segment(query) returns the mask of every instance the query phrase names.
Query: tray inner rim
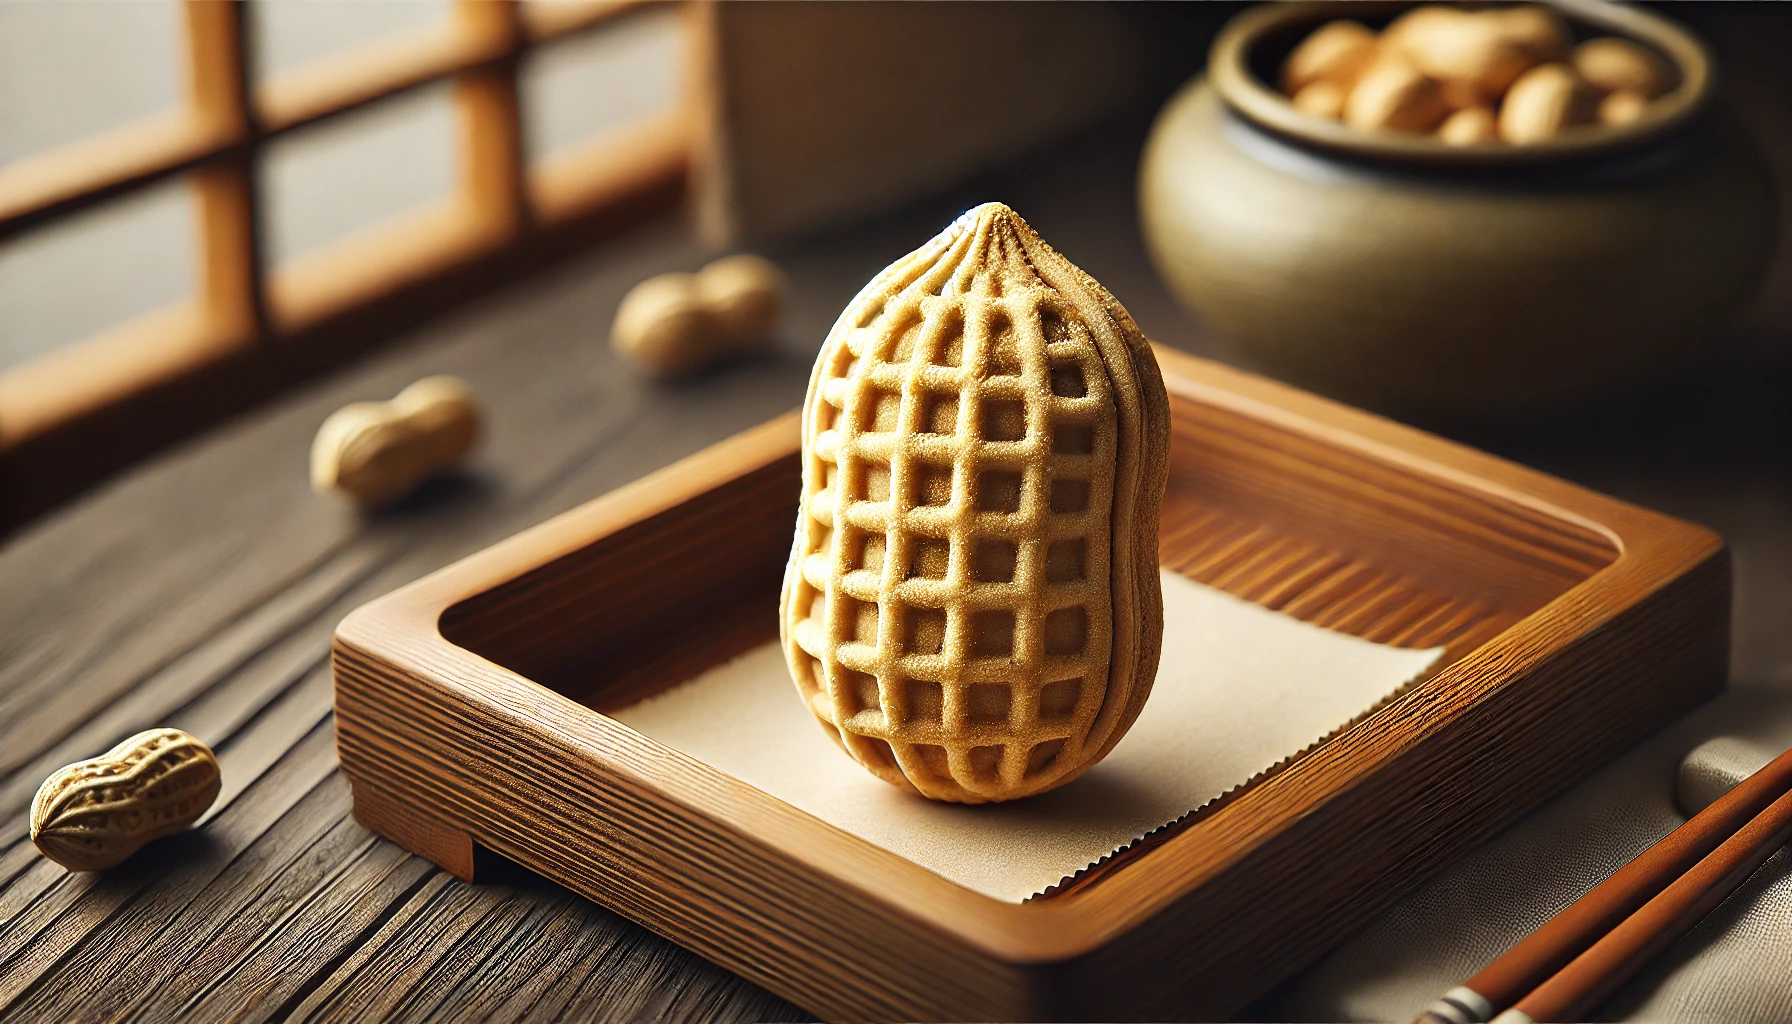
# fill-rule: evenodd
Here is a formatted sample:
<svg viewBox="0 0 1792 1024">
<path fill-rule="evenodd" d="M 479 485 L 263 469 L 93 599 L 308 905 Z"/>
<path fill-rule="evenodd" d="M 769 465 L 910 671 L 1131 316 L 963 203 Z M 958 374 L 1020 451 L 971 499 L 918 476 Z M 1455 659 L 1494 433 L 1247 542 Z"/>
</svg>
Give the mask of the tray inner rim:
<svg viewBox="0 0 1792 1024">
<path fill-rule="evenodd" d="M 1250 459 L 1306 461 L 1318 475 L 1349 481 L 1374 470 L 1361 503 L 1374 515 L 1378 505 L 1409 514 L 1414 495 L 1404 485 L 1457 496 L 1455 505 L 1468 505 L 1470 528 L 1479 528 L 1473 505 L 1501 506 L 1500 513 L 1570 537 L 1568 561 L 1582 563 L 1586 575 L 1555 590 L 1553 599 L 1591 578 L 1617 558 L 1620 549 L 1608 537 L 1577 522 L 1504 501 L 1493 492 L 1475 493 L 1357 451 L 1337 465 L 1325 456 L 1337 444 L 1173 393 L 1174 428 L 1171 487 L 1165 503 L 1164 565 L 1184 575 L 1310 622 L 1384 642 L 1363 621 L 1392 606 L 1437 599 L 1421 580 L 1388 573 L 1371 553 L 1349 560 L 1289 528 L 1288 504 L 1308 497 L 1297 488 L 1287 493 L 1245 493 L 1245 500 L 1220 500 L 1202 508 L 1186 499 L 1214 481 L 1237 487 L 1237 467 Z M 635 684 L 608 701 L 600 695 L 613 687 L 592 687 L 590 667 L 544 671 L 526 665 L 481 630 L 505 613 L 553 591 L 552 576 L 580 571 L 571 564 L 605 545 L 623 550 L 644 540 L 630 534 L 709 502 L 725 489 L 762 502 L 795 478 L 796 453 L 792 450 L 757 465 L 747 465 L 721 487 L 699 493 L 658 516 L 591 539 L 587 544 L 449 606 L 438 620 L 444 638 L 602 714 L 689 679 L 776 634 L 775 596 L 788 544 L 787 532 L 775 534 L 775 562 L 736 567 L 730 582 L 706 603 L 703 615 L 720 613 L 720 641 L 701 649 L 694 658 L 648 659 L 634 670 Z M 1326 738 L 1220 798 L 1159 829 L 1144 841 L 1097 865 L 1051 895 L 1078 892 L 1275 775 L 1285 771 L 1538 608 L 1502 608 L 1486 602 L 1446 602 L 1398 632 L 1398 646 L 1446 646 L 1446 653 L 1428 672 Z M 1208 463 L 1175 456 L 1197 444 L 1225 446 L 1228 455 Z M 763 617 L 725 613 L 770 592 Z M 679 636 L 681 629 L 636 638 L 639 648 L 649 648 Z M 796 512 L 793 500 L 783 514 L 763 517 L 788 527 Z M 1304 574 L 1306 587 L 1277 587 Z M 1390 599 L 1389 586 L 1409 591 Z"/>
</svg>

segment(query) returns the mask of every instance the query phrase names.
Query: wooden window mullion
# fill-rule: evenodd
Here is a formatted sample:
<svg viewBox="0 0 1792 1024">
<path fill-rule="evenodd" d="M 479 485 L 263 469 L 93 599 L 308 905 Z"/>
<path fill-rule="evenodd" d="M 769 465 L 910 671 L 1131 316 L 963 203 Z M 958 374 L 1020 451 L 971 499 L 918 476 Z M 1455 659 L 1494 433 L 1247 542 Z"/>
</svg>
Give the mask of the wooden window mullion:
<svg viewBox="0 0 1792 1024">
<path fill-rule="evenodd" d="M 526 190 L 521 117 L 518 90 L 518 58 L 522 42 L 522 21 L 517 0 L 459 0 L 454 13 L 461 30 L 505 55 L 500 59 L 457 75 L 455 90 L 460 126 L 459 172 L 461 193 L 481 233 L 490 242 L 499 243 L 510 240 L 528 228 L 531 219 Z"/>
<path fill-rule="evenodd" d="M 244 25 L 255 9 L 235 0 L 183 0 L 187 102 L 172 111 L 0 167 L 0 241 L 181 173 L 191 177 L 198 215 L 198 281 L 193 300 L 142 317 L 0 373 L 0 531 L 36 515 L 111 472 L 305 372 L 255 343 L 277 337 L 315 354 L 315 366 L 337 362 L 468 290 L 435 288 L 436 280 L 475 268 L 460 284 L 483 287 L 505 280 L 534 247 L 558 253 L 673 211 L 684 197 L 691 142 L 685 113 L 669 110 L 532 169 L 525 166 L 518 82 L 520 56 L 530 47 L 607 24 L 655 0 L 570 0 L 524 7 L 511 0 L 460 0 L 445 21 L 286 73 L 256 86 L 249 65 Z M 452 200 L 269 273 L 263 248 L 257 175 L 260 152 L 269 139 L 451 77 L 459 122 L 458 185 Z M 191 387 L 201 381 L 219 391 L 195 403 Z"/>
<path fill-rule="evenodd" d="M 257 192 L 254 177 L 257 148 L 256 127 L 249 97 L 245 4 L 230 0 L 185 0 L 188 107 L 202 129 L 226 144 L 224 152 L 198 166 L 192 174 L 200 222 L 200 265 L 199 304 L 210 330 L 234 341 L 266 337 L 267 323 Z"/>
</svg>

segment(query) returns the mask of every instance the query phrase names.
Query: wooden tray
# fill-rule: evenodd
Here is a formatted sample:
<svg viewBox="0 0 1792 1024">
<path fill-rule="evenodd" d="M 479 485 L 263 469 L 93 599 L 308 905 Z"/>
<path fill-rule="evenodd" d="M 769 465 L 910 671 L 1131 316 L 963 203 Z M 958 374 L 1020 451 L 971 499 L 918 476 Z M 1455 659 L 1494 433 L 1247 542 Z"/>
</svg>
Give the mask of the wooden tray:
<svg viewBox="0 0 1792 1024">
<path fill-rule="evenodd" d="M 1015 905 L 976 894 L 616 723 L 604 715 L 775 636 L 778 585 L 798 507 L 798 425 L 791 415 L 754 429 L 362 607 L 339 626 L 334 646 L 338 743 L 361 822 L 470 881 L 479 846 L 532 867 L 822 1016 L 839 1019 L 1215 1018 L 1227 1015 L 1321 954 L 1432 871 L 1651 731 L 1716 693 L 1725 682 L 1730 588 L 1728 552 L 1715 534 L 1259 378 L 1160 348 L 1176 433 L 1162 528 L 1163 562 L 1197 580 L 1330 628 L 1397 645 L 1447 647 L 1437 668 L 1388 703 L 1308 752 L 1050 895 Z"/>
</svg>

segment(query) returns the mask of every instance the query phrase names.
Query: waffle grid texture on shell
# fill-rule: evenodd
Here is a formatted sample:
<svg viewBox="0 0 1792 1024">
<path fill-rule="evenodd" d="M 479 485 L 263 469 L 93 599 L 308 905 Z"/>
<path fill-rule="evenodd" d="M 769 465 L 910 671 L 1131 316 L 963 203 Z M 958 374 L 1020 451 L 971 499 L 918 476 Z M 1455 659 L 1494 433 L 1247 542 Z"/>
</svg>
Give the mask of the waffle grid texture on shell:
<svg viewBox="0 0 1792 1024">
<path fill-rule="evenodd" d="M 1013 210 L 994 202 L 974 209 L 868 284 L 838 319 L 818 358 L 803 410 L 803 501 L 781 603 L 783 642 L 794 680 L 812 712 L 851 756 L 879 777 L 930 798 L 971 803 L 1022 798 L 1064 784 L 1105 756 L 1136 718 L 1155 676 L 1163 622 L 1156 550 L 1159 512 L 1167 472 L 1168 402 L 1154 356 L 1132 319 L 1105 289 L 1043 242 Z"/>
</svg>

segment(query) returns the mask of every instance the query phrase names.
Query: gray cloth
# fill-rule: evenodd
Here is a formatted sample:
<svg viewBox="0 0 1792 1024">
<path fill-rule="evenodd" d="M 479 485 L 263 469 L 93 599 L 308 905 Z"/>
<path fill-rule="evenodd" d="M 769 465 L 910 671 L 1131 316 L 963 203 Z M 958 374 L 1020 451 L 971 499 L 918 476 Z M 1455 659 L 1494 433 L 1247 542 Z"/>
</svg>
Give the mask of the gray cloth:
<svg viewBox="0 0 1792 1024">
<path fill-rule="evenodd" d="M 1265 1009 L 1272 1020 L 1409 1021 L 1442 993 L 1460 983 L 1685 820 L 1684 807 L 1695 811 L 1792 743 L 1792 691 L 1736 687 L 1558 797 L 1427 882 L 1290 985 Z M 1781 851 L 1721 906 L 1600 1008 L 1598 1019 L 1700 1021 L 1769 1024 L 1792 1020 L 1792 851 Z"/>
</svg>

